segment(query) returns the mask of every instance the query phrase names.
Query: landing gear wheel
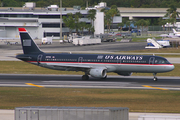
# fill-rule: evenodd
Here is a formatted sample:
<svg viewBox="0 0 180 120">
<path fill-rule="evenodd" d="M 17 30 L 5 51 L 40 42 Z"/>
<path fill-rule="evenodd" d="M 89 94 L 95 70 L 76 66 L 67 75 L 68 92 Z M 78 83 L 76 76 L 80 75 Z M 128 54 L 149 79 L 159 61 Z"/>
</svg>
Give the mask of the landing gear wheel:
<svg viewBox="0 0 180 120">
<path fill-rule="evenodd" d="M 154 77 L 153 80 L 156 81 L 158 80 L 157 77 Z"/>
<path fill-rule="evenodd" d="M 158 80 L 156 76 L 157 73 L 153 73 L 154 78 L 152 79 L 155 81 L 157 81 Z"/>
<path fill-rule="evenodd" d="M 82 78 L 82 80 L 88 80 L 89 78 L 89 76 L 87 75 L 83 75 Z"/>
</svg>

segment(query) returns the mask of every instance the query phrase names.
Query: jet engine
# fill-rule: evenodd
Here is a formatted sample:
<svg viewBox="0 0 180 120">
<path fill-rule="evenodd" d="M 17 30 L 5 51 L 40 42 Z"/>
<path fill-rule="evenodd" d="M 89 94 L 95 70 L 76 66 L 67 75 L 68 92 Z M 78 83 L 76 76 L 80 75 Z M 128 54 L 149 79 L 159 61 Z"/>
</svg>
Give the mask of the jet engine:
<svg viewBox="0 0 180 120">
<path fill-rule="evenodd" d="M 125 76 L 131 76 L 132 74 L 132 72 L 119 72 L 116 74 L 120 75 Z"/>
<path fill-rule="evenodd" d="M 99 78 L 105 78 L 107 74 L 107 70 L 105 69 L 90 69 L 89 73 L 92 77 Z"/>
</svg>

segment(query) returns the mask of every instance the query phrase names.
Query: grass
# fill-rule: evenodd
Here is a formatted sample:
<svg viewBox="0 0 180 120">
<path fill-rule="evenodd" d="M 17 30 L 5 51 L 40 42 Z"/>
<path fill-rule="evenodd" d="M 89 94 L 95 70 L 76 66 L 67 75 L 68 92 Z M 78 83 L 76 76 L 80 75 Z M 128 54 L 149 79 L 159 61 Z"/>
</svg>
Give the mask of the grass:
<svg viewBox="0 0 180 120">
<path fill-rule="evenodd" d="M 67 74 L 75 74 L 82 75 L 85 73 L 81 72 L 65 71 L 63 71 L 53 70 L 41 67 L 24 62 L 20 61 L 0 61 L 0 73 L 7 74 L 5 73 L 10 74 L 60 74 L 58 75 Z M 159 73 L 156 75 L 161 76 L 180 76 L 180 64 L 173 64 L 175 65 L 175 69 L 173 71 L 165 73 Z M 152 76 L 152 73 L 133 73 L 134 76 Z M 116 75 L 118 74 L 112 73 L 108 73 L 108 75 Z"/>
<path fill-rule="evenodd" d="M 153 37 L 158 40 L 161 39 L 162 39 L 162 37 L 150 36 L 137 36 L 135 37 L 124 37 L 126 38 L 132 38 L 132 42 L 144 42 L 148 39 L 146 38 L 153 38 Z M 117 37 L 117 40 L 120 41 L 123 37 Z"/>
<path fill-rule="evenodd" d="M 15 107 L 30 106 L 70 106 L 93 107 L 128 107 L 130 110 L 130 112 L 156 112 L 175 113 L 179 113 L 180 111 L 179 107 L 180 105 L 180 91 L 172 91 L 150 90 L 144 90 L 122 89 L 91 89 L 69 88 L 46 88 L 16 87 L 0 87 L 0 109 L 14 109 Z"/>
</svg>

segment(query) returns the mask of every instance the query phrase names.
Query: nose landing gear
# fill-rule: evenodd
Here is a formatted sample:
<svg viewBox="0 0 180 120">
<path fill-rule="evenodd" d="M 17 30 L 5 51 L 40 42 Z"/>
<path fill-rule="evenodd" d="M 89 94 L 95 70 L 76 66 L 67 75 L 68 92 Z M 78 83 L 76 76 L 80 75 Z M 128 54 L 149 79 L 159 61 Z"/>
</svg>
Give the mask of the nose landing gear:
<svg viewBox="0 0 180 120">
<path fill-rule="evenodd" d="M 155 81 L 159 80 L 158 79 L 156 76 L 157 73 L 153 73 L 154 78 L 152 79 Z"/>
</svg>

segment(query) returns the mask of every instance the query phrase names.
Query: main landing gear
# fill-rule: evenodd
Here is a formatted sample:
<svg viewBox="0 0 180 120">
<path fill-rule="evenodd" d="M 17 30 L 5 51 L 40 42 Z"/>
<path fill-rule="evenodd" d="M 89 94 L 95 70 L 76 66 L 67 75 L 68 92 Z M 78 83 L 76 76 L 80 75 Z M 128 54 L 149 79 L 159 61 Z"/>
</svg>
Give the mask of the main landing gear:
<svg viewBox="0 0 180 120">
<path fill-rule="evenodd" d="M 88 80 L 89 78 L 89 76 L 85 74 L 85 75 L 82 76 L 82 80 Z"/>
<path fill-rule="evenodd" d="M 154 78 L 152 79 L 155 81 L 159 80 L 158 79 L 156 76 L 157 73 L 153 73 Z"/>
</svg>

